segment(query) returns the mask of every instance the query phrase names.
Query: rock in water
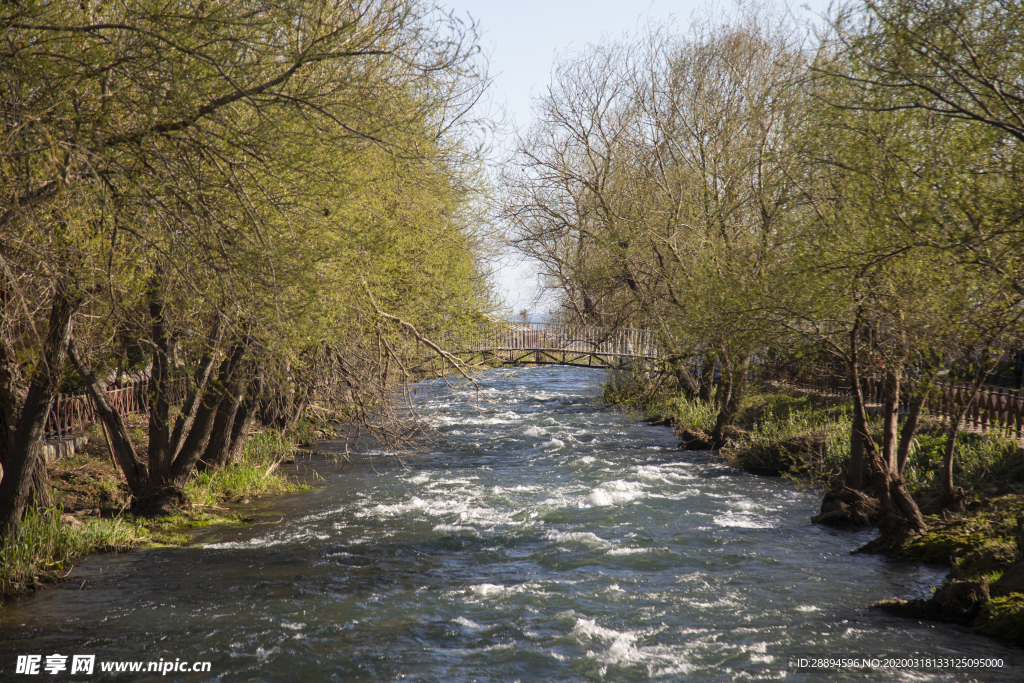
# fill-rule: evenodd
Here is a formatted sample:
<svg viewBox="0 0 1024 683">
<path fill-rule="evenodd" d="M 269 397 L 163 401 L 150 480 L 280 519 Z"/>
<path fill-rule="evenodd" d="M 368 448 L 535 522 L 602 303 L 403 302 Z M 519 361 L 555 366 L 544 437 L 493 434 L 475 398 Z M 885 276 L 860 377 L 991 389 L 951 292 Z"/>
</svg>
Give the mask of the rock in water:
<svg viewBox="0 0 1024 683">
<path fill-rule="evenodd" d="M 878 501 L 858 491 L 844 486 L 839 491 L 831 490 L 824 496 L 820 513 L 811 518 L 812 523 L 841 527 L 866 527 L 877 523 L 880 518 L 880 507 Z"/>
<path fill-rule="evenodd" d="M 983 605 L 989 600 L 989 592 L 985 582 L 948 580 L 936 592 L 934 596 L 926 600 L 919 599 L 909 600 L 896 599 L 879 602 L 873 605 L 897 616 L 965 624 L 972 622 L 979 614 Z"/>
<path fill-rule="evenodd" d="M 710 450 L 713 445 L 712 438 L 700 429 L 677 428 L 675 433 L 681 440 L 680 446 L 687 450 Z"/>
</svg>

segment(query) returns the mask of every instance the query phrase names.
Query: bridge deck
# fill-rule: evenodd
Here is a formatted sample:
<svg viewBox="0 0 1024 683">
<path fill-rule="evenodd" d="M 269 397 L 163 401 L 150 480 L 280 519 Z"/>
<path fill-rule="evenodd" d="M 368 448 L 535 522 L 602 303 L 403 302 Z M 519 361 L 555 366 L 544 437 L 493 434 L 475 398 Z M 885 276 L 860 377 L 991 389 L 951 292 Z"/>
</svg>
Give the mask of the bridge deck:
<svg viewBox="0 0 1024 683">
<path fill-rule="evenodd" d="M 510 325 L 504 326 L 487 326 L 473 343 L 459 345 L 462 350 L 455 353 L 460 356 L 479 356 L 483 359 L 498 360 L 507 365 L 523 364 L 556 365 L 569 365 L 579 367 L 606 368 L 621 367 L 640 361 L 658 361 L 661 357 L 660 350 L 654 342 L 653 334 L 649 330 L 635 329 L 611 330 L 603 328 L 556 324 Z"/>
</svg>

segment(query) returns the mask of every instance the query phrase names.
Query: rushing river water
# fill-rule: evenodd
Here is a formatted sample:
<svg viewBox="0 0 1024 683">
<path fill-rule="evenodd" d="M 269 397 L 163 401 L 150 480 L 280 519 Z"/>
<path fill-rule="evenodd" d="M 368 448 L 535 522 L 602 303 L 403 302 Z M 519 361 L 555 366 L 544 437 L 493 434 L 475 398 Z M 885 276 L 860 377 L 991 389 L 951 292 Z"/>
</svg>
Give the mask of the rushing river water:
<svg viewBox="0 0 1024 683">
<path fill-rule="evenodd" d="M 0 608 L 0 676 L 3 680 L 450 681 L 836 680 L 999 681 L 1014 677 L 1010 669 L 969 673 L 930 670 L 818 673 L 787 669 L 787 658 L 799 652 L 833 656 L 911 655 L 1021 658 L 1022 652 L 952 626 L 895 619 L 865 606 L 886 596 L 924 596 L 944 572 L 847 552 L 870 538 L 869 532 L 845 533 L 810 525 L 819 498 L 783 481 L 736 474 L 704 454 L 679 451 L 670 429 L 635 423 L 596 403 L 597 371 L 551 368 L 490 373 L 480 379 L 484 391 L 427 389 L 422 400 L 438 429 L 435 442 L 400 468 L 379 451 L 359 454 L 342 466 L 320 458 L 296 466 L 323 476 L 316 490 L 244 507 L 273 515 L 272 523 L 206 532 L 202 546 L 87 558 L 76 570 L 74 581 Z M 14 675 L 15 655 L 96 654 L 96 661 L 210 661 L 210 674 L 103 674 Z"/>
</svg>

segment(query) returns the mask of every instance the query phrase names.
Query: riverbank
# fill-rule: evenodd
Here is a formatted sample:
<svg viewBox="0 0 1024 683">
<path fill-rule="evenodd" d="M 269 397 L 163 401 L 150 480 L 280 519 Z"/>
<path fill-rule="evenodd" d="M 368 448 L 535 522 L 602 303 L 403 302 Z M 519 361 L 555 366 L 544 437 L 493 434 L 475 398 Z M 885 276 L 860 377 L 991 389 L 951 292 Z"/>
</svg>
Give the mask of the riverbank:
<svg viewBox="0 0 1024 683">
<path fill-rule="evenodd" d="M 262 432 L 251 435 L 240 461 L 222 469 L 197 473 L 184 488 L 189 505 L 167 516 L 137 517 L 128 509 L 130 493 L 122 475 L 113 462 L 98 424 L 89 428 L 88 442 L 69 457 L 47 464 L 51 492 L 49 505 L 31 505 L 16 536 L 6 540 L 0 550 L 0 599 L 6 600 L 60 582 L 70 571 L 74 562 L 91 553 L 124 552 L 141 547 L 189 545 L 193 530 L 214 525 L 246 525 L 259 521 L 257 517 L 228 509 L 228 503 L 245 505 L 260 497 L 308 488 L 307 484 L 289 479 L 278 470 L 281 465 L 294 462 L 295 455 L 330 434 L 304 422 L 289 434 Z M 126 419 L 142 453 L 148 440 L 145 416 L 129 415 Z"/>
<path fill-rule="evenodd" d="M 948 567 L 948 576 L 931 598 L 907 600 L 895 598 L 874 605 L 898 616 L 957 623 L 971 627 L 977 633 L 1024 646 L 1024 451 L 1018 442 L 991 433 L 961 432 L 957 439 L 954 476 L 957 484 L 968 492 L 963 511 L 956 513 L 938 507 L 942 447 L 946 439 L 941 420 L 924 418 L 912 448 L 905 473 L 907 486 L 925 516 L 928 530 L 924 535 L 885 547 L 873 541 L 851 552 L 878 553 L 895 559 Z M 849 458 L 849 436 L 852 425 L 850 399 L 820 395 L 776 384 L 748 396 L 718 455 L 725 463 L 756 475 L 786 477 L 801 485 L 826 491 Z M 650 423 L 673 426 L 683 449 L 708 450 L 716 413 L 712 406 L 678 396 L 637 399 L 621 391 L 605 397 L 646 412 Z M 876 522 L 877 504 L 870 489 L 826 493 L 821 513 L 811 519 L 816 523 L 869 526 Z M 865 470 L 864 481 L 870 482 L 870 472 Z"/>
</svg>

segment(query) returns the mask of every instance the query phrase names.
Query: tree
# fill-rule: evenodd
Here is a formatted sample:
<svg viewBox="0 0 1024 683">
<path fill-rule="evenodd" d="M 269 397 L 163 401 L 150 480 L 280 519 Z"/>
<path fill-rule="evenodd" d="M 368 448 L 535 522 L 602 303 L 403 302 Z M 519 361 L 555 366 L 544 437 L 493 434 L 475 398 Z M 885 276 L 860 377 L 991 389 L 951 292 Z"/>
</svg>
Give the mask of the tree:
<svg viewBox="0 0 1024 683">
<path fill-rule="evenodd" d="M 787 221 L 796 254 L 789 298 L 777 317 L 793 330 L 826 347 L 849 366 L 854 398 L 853 454 L 866 450 L 883 510 L 883 535 L 893 537 L 905 522 L 913 533 L 924 529 L 924 523 L 901 479 L 922 406 L 937 372 L 946 363 L 985 354 L 1011 338 L 1020 323 L 1020 300 L 988 277 L 986 268 L 949 240 L 949 236 L 988 232 L 986 227 L 1000 223 L 1005 201 L 979 202 L 978 197 L 995 198 L 1008 190 L 1006 169 L 999 160 L 1000 141 L 987 130 L 925 109 L 899 106 L 899 91 L 864 89 L 874 67 L 852 56 L 844 47 L 861 39 L 845 33 L 839 43 L 826 43 L 819 54 L 811 91 L 817 102 L 810 111 L 792 176 L 800 179 L 802 205 Z M 868 429 L 863 382 L 868 373 L 877 375 L 884 388 L 882 443 L 878 445 Z M 861 463 L 854 457 L 846 473 L 846 485 L 859 488 Z M 997 229 L 985 237 L 994 253 L 1002 253 L 1007 244 Z M 898 430 L 898 403 L 909 394 L 909 412 L 902 429 Z M 952 505 L 951 484 L 943 497 Z"/>
<path fill-rule="evenodd" d="M 694 23 L 689 36 L 675 36 L 656 28 L 636 42 L 594 47 L 577 59 L 560 66 L 549 95 L 540 102 L 541 122 L 519 146 L 518 174 L 509 180 L 516 189 L 505 212 L 514 234 L 513 243 L 527 255 L 540 260 L 551 283 L 562 289 L 564 305 L 580 318 L 612 325 L 638 319 L 660 330 L 667 352 L 678 360 L 703 353 L 708 370 L 717 360 L 724 378 L 719 390 L 720 413 L 714 436 L 720 443 L 741 402 L 751 352 L 763 343 L 768 328 L 761 324 L 753 294 L 771 288 L 778 219 L 788 207 L 792 182 L 780 161 L 789 142 L 785 133 L 795 115 L 804 65 L 796 34 L 766 8 L 750 8 L 726 25 L 711 19 Z M 697 394 L 697 384 L 683 366 L 679 373 L 685 389 Z"/>
<path fill-rule="evenodd" d="M 84 381 L 99 398 L 104 367 L 114 329 L 129 329 L 147 341 L 151 350 L 150 443 L 143 463 L 115 414 L 101 410 L 114 441 L 116 454 L 136 497 L 159 506 L 174 498 L 206 448 L 218 414 L 223 425 L 238 394 L 239 372 L 257 352 L 287 370 L 277 378 L 295 377 L 295 358 L 332 338 L 296 331 L 317 309 L 310 305 L 325 265 L 337 265 L 342 236 L 362 220 L 373 231 L 374 209 L 349 204 L 350 214 L 333 214 L 344 164 L 391 163 L 407 192 L 420 167 L 449 182 L 448 207 L 462 207 L 473 160 L 457 139 L 457 122 L 486 82 L 476 59 L 475 33 L 431 6 L 404 0 L 225 2 L 183 7 L 158 3 L 53 3 L 4 6 L 2 80 L 5 134 L 0 166 L 0 252 L 5 264 L 5 304 L 21 318 L 6 328 L 5 372 L 32 378 L 27 398 L 8 414 L 19 415 L 7 452 L 0 499 L 0 523 L 8 533 L 17 526 L 26 495 L 24 482 L 37 464 L 42 425 L 60 373 L 76 311 L 84 305 L 93 315 L 76 335 L 72 353 Z M 189 395 L 179 411 L 168 398 L 176 351 L 181 345 L 191 378 Z M 51 330 L 44 344 L 33 331 L 41 314 L 25 305 L 26 281 L 49 302 Z M 445 224 L 449 251 L 471 245 L 455 208 Z M 412 232 L 393 209 L 376 215 L 398 235 Z M 20 362 L 8 351 L 43 349 L 40 361 Z M 461 288 L 473 273 L 448 269 L 431 275 L 461 277 Z M 451 314 L 450 303 L 434 315 Z"/>
</svg>

